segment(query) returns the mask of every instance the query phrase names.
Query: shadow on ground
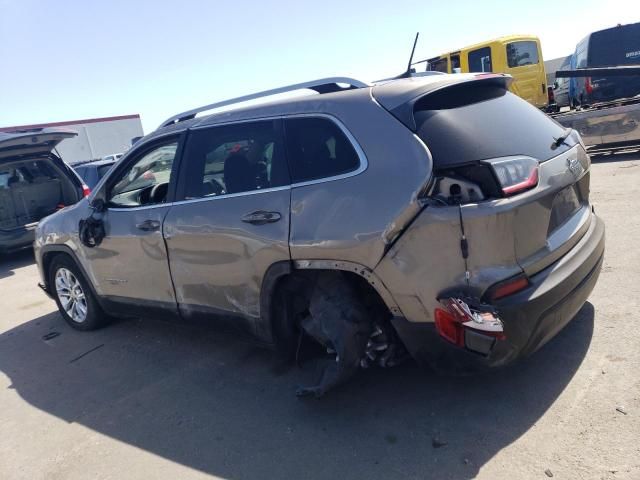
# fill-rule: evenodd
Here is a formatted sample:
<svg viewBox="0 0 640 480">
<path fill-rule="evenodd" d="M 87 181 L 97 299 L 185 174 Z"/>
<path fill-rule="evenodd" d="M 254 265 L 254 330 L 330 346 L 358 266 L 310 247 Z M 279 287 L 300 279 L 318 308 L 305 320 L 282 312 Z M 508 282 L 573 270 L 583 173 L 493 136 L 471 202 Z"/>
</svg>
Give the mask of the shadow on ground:
<svg viewBox="0 0 640 480">
<path fill-rule="evenodd" d="M 281 478 L 426 478 L 473 478 L 485 462 L 526 432 L 546 411 L 571 380 L 587 352 L 593 333 L 594 309 L 588 302 L 574 320 L 556 338 L 524 363 L 484 376 L 468 378 L 440 378 L 409 364 L 395 369 L 365 371 L 344 387 L 319 400 L 299 400 L 294 395 L 295 384 L 309 381 L 306 370 L 276 368 L 273 355 L 233 336 L 206 329 L 147 320 L 119 322 L 106 329 L 91 333 L 78 333 L 65 326 L 57 312 L 38 318 L 0 335 L 0 370 L 12 380 L 12 387 L 27 402 L 45 412 L 184 465 L 228 479 Z M 432 445 L 435 437 L 447 444 L 437 449 Z"/>
<path fill-rule="evenodd" d="M 0 279 L 6 278 L 14 275 L 14 270 L 27 266 L 35 262 L 32 249 L 24 249 L 14 252 L 0 254 Z"/>
</svg>

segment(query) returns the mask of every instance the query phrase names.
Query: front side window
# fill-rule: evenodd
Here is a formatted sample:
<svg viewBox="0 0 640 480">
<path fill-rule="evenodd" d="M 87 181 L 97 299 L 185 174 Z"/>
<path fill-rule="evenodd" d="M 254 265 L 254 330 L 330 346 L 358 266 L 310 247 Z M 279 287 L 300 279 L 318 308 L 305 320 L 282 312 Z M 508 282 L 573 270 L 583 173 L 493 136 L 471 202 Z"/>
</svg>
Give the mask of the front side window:
<svg viewBox="0 0 640 480">
<path fill-rule="evenodd" d="M 109 204 L 118 207 L 134 207 L 165 202 L 171 177 L 172 168 L 178 146 L 177 141 L 156 147 L 141 156 L 131 165 L 119 174 L 109 194 L 108 199 Z"/>
<path fill-rule="evenodd" d="M 272 188 L 287 185 L 290 180 L 283 149 L 280 143 L 275 121 L 257 121 L 210 128 L 192 131 L 185 152 L 188 166 L 186 199 L 191 199 L 226 195 Z"/>
<path fill-rule="evenodd" d="M 484 47 L 469 52 L 468 54 L 469 72 L 492 72 L 491 47 Z"/>
<path fill-rule="evenodd" d="M 518 42 L 513 42 L 506 45 L 508 67 L 512 68 L 522 66 L 537 64 L 539 63 L 538 50 L 537 43 L 533 41 L 520 41 Z"/>
<path fill-rule="evenodd" d="M 360 159 L 352 144 L 337 124 L 327 118 L 310 118 L 292 118 L 285 121 L 287 156 L 291 172 L 292 181 L 296 183 L 341 175 L 357 170 L 360 165 Z"/>
</svg>

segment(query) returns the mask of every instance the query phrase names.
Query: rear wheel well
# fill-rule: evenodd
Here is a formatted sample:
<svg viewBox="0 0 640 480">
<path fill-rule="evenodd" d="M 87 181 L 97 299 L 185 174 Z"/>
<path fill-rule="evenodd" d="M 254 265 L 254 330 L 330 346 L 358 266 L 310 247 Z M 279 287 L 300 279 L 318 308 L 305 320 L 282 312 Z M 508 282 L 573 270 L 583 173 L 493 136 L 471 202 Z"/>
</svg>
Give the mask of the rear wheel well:
<svg viewBox="0 0 640 480">
<path fill-rule="evenodd" d="M 392 316 L 391 312 L 376 289 L 365 278 L 351 271 L 324 269 L 297 269 L 280 277 L 274 286 L 270 311 L 271 325 L 273 336 L 277 349 L 287 357 L 292 359 L 295 352 L 299 331 L 299 323 L 302 318 L 307 315 L 310 301 L 318 276 L 330 272 L 339 272 L 341 279 L 348 283 L 357 293 L 358 298 L 366 309 L 372 322 L 389 323 Z"/>
</svg>

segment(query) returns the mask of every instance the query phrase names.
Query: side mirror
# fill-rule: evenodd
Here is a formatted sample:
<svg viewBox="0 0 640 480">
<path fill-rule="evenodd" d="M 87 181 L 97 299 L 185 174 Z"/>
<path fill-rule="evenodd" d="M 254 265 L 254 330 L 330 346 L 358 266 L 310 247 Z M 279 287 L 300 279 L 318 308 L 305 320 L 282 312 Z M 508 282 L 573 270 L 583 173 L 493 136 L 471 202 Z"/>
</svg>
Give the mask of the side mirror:
<svg viewBox="0 0 640 480">
<path fill-rule="evenodd" d="M 106 204 L 103 198 L 97 197 L 92 200 L 90 207 L 97 213 L 103 213 L 106 209 Z"/>
</svg>

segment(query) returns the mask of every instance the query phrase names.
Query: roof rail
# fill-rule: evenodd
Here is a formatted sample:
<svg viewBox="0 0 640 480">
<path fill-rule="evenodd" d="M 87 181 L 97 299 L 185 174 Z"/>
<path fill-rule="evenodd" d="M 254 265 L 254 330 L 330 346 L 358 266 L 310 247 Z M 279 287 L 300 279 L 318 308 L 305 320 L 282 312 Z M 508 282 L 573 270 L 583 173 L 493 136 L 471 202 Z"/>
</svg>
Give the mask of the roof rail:
<svg viewBox="0 0 640 480">
<path fill-rule="evenodd" d="M 371 84 L 347 77 L 330 77 L 312 81 L 285 86 L 239 97 L 215 103 L 210 104 L 180 113 L 171 117 L 162 123 L 159 128 L 165 127 L 175 123 L 191 119 L 201 112 L 239 103 L 292 91 L 304 89 L 311 89 L 321 94 L 348 90 L 367 87 Z M 339 85 L 344 84 L 348 85 L 346 88 Z"/>
</svg>

